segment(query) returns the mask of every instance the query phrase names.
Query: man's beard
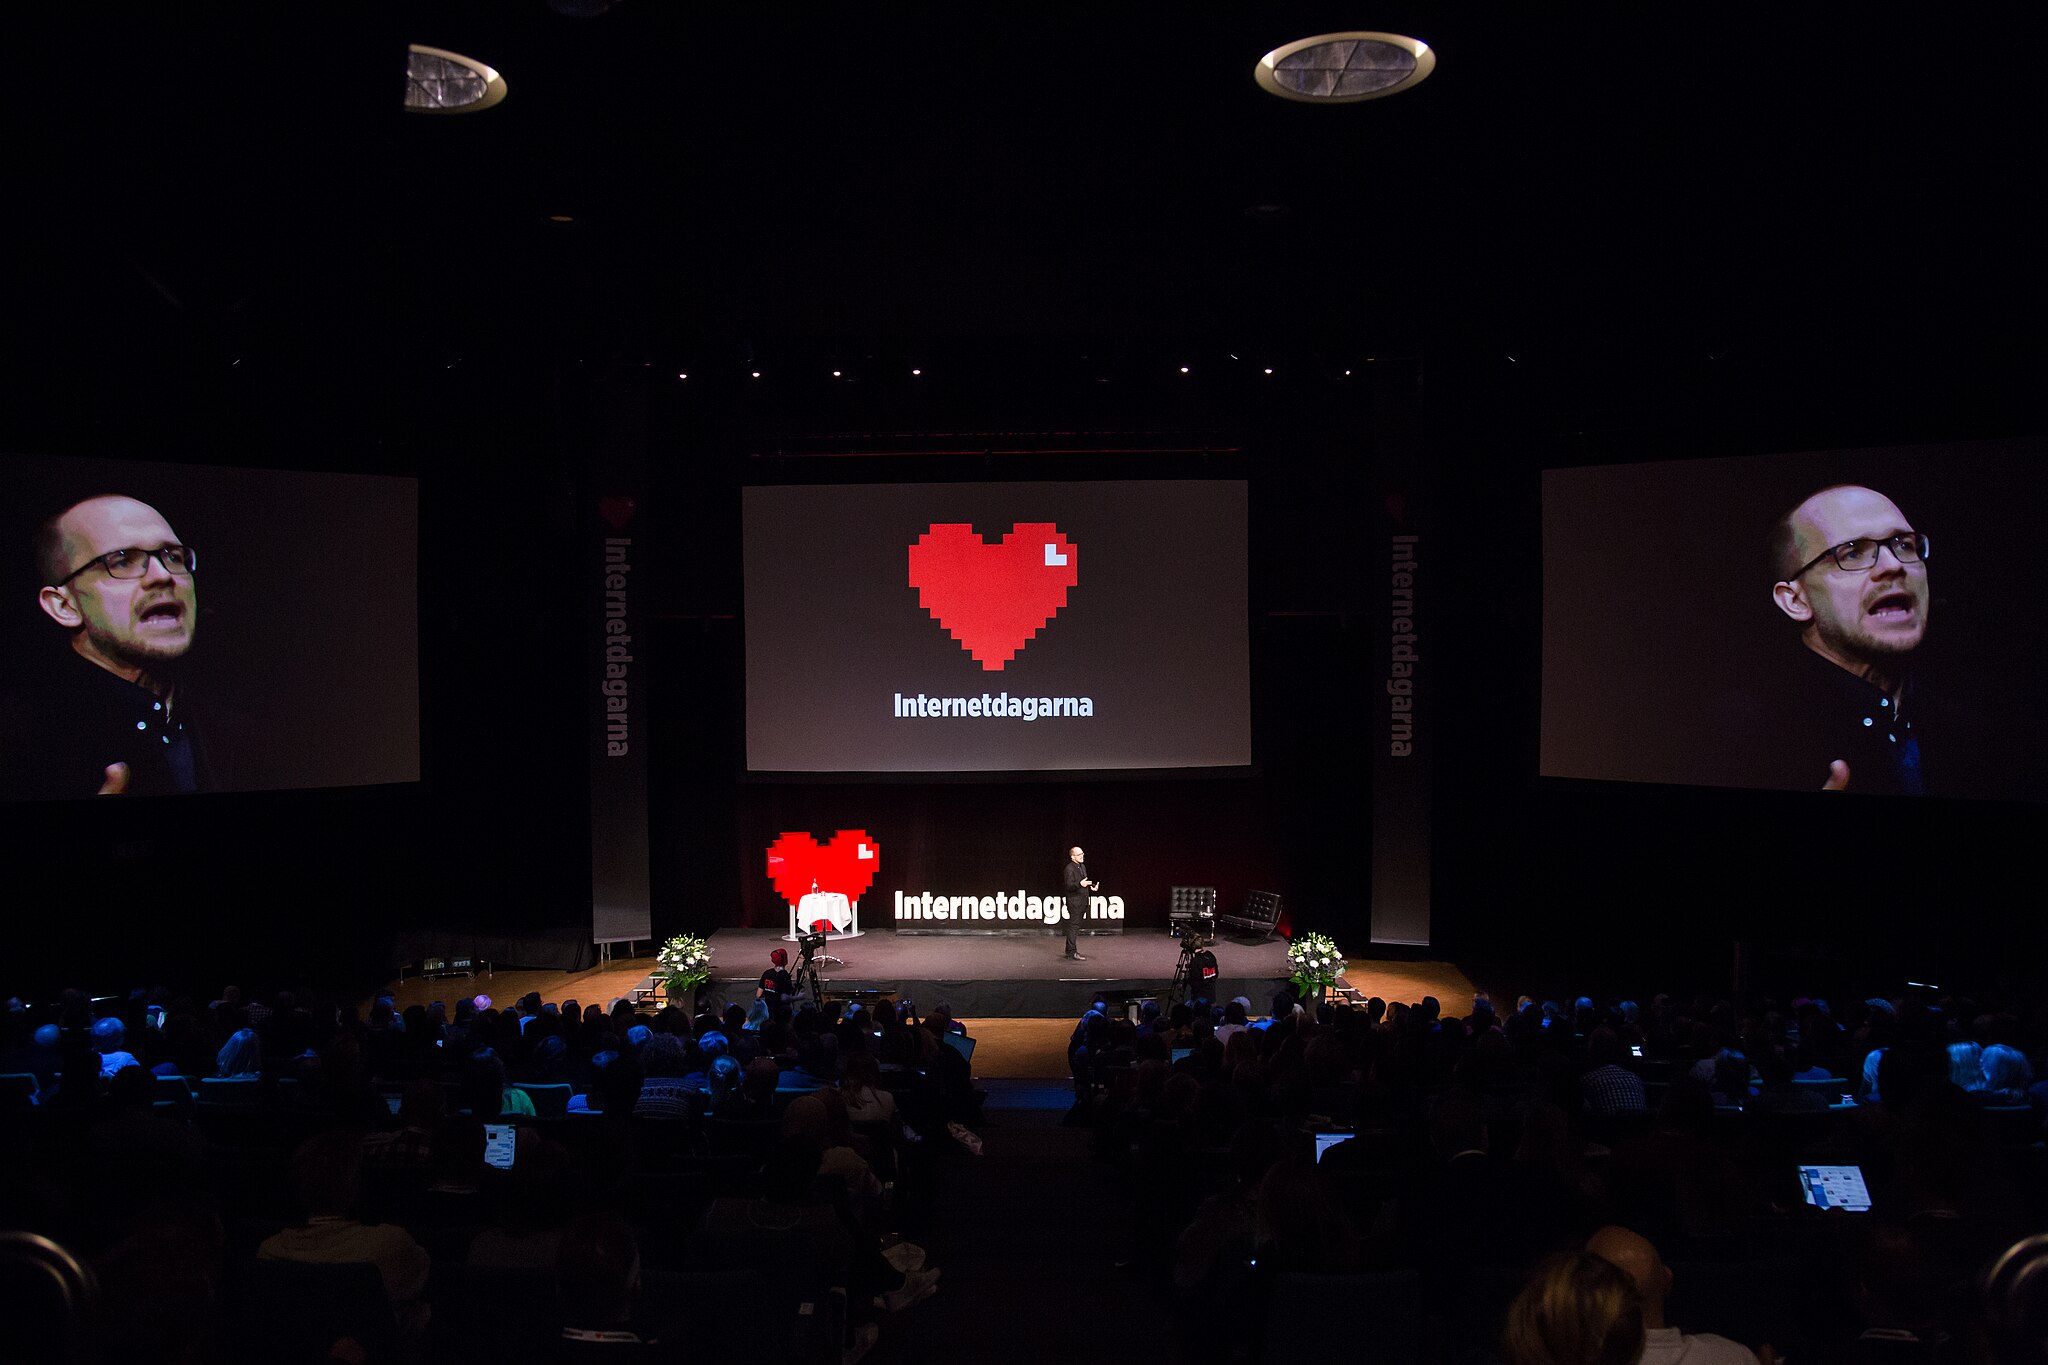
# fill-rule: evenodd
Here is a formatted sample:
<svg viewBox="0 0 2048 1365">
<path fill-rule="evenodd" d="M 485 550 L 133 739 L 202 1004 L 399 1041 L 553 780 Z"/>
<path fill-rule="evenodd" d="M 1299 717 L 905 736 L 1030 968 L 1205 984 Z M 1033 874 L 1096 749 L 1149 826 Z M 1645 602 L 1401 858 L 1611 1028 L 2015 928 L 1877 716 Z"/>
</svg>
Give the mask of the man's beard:
<svg viewBox="0 0 2048 1365">
<path fill-rule="evenodd" d="M 1874 662 L 1895 663 L 1908 659 L 1925 642 L 1926 630 L 1924 618 L 1919 636 L 1910 642 L 1871 635 L 1853 635 L 1840 622 L 1816 615 L 1815 624 L 1820 640 L 1838 657 L 1869 660 Z M 1916 611 L 1922 610 L 1916 602 Z"/>
<path fill-rule="evenodd" d="M 89 621 L 84 628 L 88 641 L 103 656 L 127 666 L 144 670 L 154 677 L 163 678 L 174 672 L 189 653 L 194 639 L 194 632 L 188 632 L 182 640 L 172 645 L 153 647 L 146 643 L 117 637 L 96 629 Z"/>
</svg>

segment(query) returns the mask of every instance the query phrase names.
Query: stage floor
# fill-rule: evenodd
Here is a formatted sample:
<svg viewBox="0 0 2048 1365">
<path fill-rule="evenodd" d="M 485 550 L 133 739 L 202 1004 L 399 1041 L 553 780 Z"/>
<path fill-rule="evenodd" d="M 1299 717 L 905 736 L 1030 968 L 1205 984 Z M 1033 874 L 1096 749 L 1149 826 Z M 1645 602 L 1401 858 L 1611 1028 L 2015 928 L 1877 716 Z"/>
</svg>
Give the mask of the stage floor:
<svg viewBox="0 0 2048 1365">
<path fill-rule="evenodd" d="M 843 960 L 843 965 L 827 964 L 820 970 L 827 992 L 880 990 L 914 1001 L 922 1012 L 944 1003 L 959 1017 L 1077 1018 L 1097 992 L 1165 997 L 1174 975 L 1181 944 L 1161 929 L 1082 937 L 1078 948 L 1088 961 L 1067 961 L 1061 936 L 905 935 L 880 930 L 832 942 L 827 950 Z M 1208 994 L 1219 1001 L 1244 994 L 1262 1014 L 1287 975 L 1285 941 L 1245 944 L 1226 939 L 1212 943 L 1220 977 Z M 722 929 L 710 936 L 716 970 L 713 988 L 752 984 L 776 947 L 790 947 L 776 929 Z"/>
<path fill-rule="evenodd" d="M 826 972 L 827 988 L 901 989 L 907 983 L 923 993 L 905 992 L 922 1008 L 945 1002 L 972 1025 L 980 1042 L 973 1061 L 977 1076 L 1004 1078 L 1060 1077 L 1065 1073 L 1064 1047 L 1072 1025 L 1094 991 L 1128 980 L 1132 992 L 1165 996 L 1177 956 L 1177 943 L 1160 930 L 1082 939 L 1086 964 L 1062 960 L 1063 939 L 868 935 L 834 944 L 848 965 Z M 505 1008 L 529 990 L 553 1005 L 570 1000 L 608 1005 L 646 983 L 655 961 L 649 956 L 612 961 L 587 971 L 517 970 L 476 977 L 408 978 L 389 986 L 400 1008 L 483 993 Z M 1434 994 L 1451 1014 L 1467 1011 L 1474 984 L 1455 964 L 1439 961 L 1386 961 L 1352 958 L 1342 980 L 1364 995 L 1409 1002 Z M 711 993 L 730 999 L 751 1000 L 756 963 L 766 965 L 768 952 L 781 941 L 775 931 L 723 930 L 712 936 L 717 971 Z M 993 979 L 979 974 L 1006 965 L 1029 976 L 1059 1011 L 1035 1015 L 965 1006 L 972 995 L 951 989 Z M 1284 978 L 1284 944 L 1244 946 L 1226 940 L 1215 947 L 1223 977 L 1270 965 L 1273 984 Z M 901 966 L 945 965 L 970 970 L 951 980 L 937 973 L 896 979 L 877 974 L 891 963 Z M 1259 1015 L 1269 1008 L 1272 985 L 1263 993 L 1245 990 Z M 896 959 L 898 949 L 915 953 L 909 960 Z M 929 957 L 917 950 L 929 947 L 944 950 Z"/>
</svg>

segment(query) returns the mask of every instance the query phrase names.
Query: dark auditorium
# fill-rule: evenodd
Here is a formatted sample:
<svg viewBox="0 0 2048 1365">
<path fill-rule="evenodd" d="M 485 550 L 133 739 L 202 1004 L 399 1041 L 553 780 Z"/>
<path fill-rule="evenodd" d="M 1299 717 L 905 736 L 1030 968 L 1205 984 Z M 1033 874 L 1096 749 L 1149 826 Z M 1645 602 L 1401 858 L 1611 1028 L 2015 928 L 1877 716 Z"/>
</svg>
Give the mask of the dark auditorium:
<svg viewBox="0 0 2048 1365">
<path fill-rule="evenodd" d="M 1098 6 L 433 0 L 165 5 L 112 0 L 11 13 L 0 465 L 0 1365 L 581 1365 L 586 1362 L 1526 1365 L 2048 1365 L 2047 619 L 2032 585 L 2048 532 L 2038 58 L 2048 31 L 2034 10 L 1313 0 Z"/>
</svg>

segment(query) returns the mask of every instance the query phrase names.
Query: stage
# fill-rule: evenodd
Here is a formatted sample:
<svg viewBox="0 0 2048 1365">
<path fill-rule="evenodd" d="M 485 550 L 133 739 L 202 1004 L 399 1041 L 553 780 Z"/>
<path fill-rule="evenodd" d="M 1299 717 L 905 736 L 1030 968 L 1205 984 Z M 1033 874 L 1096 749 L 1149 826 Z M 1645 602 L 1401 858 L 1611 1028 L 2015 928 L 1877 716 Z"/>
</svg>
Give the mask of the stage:
<svg viewBox="0 0 2048 1365">
<path fill-rule="evenodd" d="M 1065 1048 L 1073 1022 L 1101 981 L 1080 974 L 1115 964 L 1096 948 L 1117 944 L 1133 956 L 1127 964 L 1141 992 L 1164 994 L 1177 953 L 1174 941 L 1157 930 L 1082 941 L 1089 962 L 1074 964 L 1060 960 L 1061 938 L 1006 940 L 971 938 L 937 945 L 954 949 L 1007 947 L 1025 952 L 1050 974 L 1044 990 L 1067 1004 L 1061 1013 L 1035 1017 L 969 1012 L 944 976 L 912 977 L 912 981 L 938 982 L 942 994 L 910 995 L 921 1008 L 945 1001 L 969 1021 L 979 1044 L 972 1061 L 977 1077 L 1056 1078 L 1066 1075 Z M 612 960 L 594 968 L 571 972 L 552 969 L 505 970 L 486 975 L 432 978 L 412 977 L 387 985 L 400 1008 L 484 993 L 505 1008 L 528 991 L 538 992 L 546 1003 L 608 1004 L 645 986 L 655 961 L 646 956 Z M 1448 962 L 1350 959 L 1342 982 L 1363 995 L 1410 1002 L 1432 994 L 1446 1003 L 1469 1001 L 1475 985 L 1456 965 Z M 760 962 L 779 939 L 770 931 L 727 930 L 715 936 L 722 947 L 713 997 L 750 1001 L 755 977 L 732 975 L 746 960 L 741 954 L 758 953 Z M 930 935 L 898 940 L 886 931 L 843 942 L 845 946 L 916 950 L 937 943 Z M 883 957 L 863 951 L 848 954 L 848 972 L 861 969 L 863 977 L 827 975 L 827 989 L 866 979 Z M 1271 946 L 1244 947 L 1225 941 L 1216 951 L 1226 972 L 1238 951 L 1256 955 Z M 983 959 L 959 964 L 974 968 L 964 980 L 982 982 Z M 1164 959 L 1164 974 L 1140 976 L 1135 969 L 1152 967 L 1154 958 Z M 1255 1015 L 1270 1008 L 1270 991 L 1264 1000 L 1252 994 Z M 1284 971 L 1284 948 L 1275 969 Z"/>
<path fill-rule="evenodd" d="M 820 968 L 827 994 L 882 990 L 913 1001 L 921 1012 L 943 1003 L 961 1017 L 1077 1018 L 1097 992 L 1167 997 L 1181 945 L 1163 929 L 1080 937 L 1079 948 L 1088 961 L 1067 961 L 1061 936 L 915 935 L 870 930 L 857 937 L 833 940 L 826 949 L 845 963 Z M 1250 943 L 1225 938 L 1211 942 L 1220 976 L 1206 994 L 1218 1001 L 1246 995 L 1257 1014 L 1267 1013 L 1273 993 L 1288 979 L 1285 940 Z M 721 929 L 709 937 L 715 966 L 711 990 L 729 1000 L 750 1001 L 755 982 L 777 946 L 795 950 L 778 929 Z"/>
</svg>

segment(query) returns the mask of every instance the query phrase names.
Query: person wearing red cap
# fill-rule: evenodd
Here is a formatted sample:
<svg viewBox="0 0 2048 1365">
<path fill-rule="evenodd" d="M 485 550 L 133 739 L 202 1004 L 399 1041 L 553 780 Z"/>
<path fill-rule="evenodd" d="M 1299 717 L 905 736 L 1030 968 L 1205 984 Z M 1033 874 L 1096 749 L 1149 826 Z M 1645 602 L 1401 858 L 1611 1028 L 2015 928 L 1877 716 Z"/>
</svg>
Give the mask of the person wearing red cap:
<svg viewBox="0 0 2048 1365">
<path fill-rule="evenodd" d="M 786 1004 L 793 991 L 793 981 L 787 968 L 788 954 L 786 949 L 777 946 L 770 954 L 771 966 L 762 973 L 757 989 L 756 998 L 765 1002 L 772 1008 Z"/>
</svg>

